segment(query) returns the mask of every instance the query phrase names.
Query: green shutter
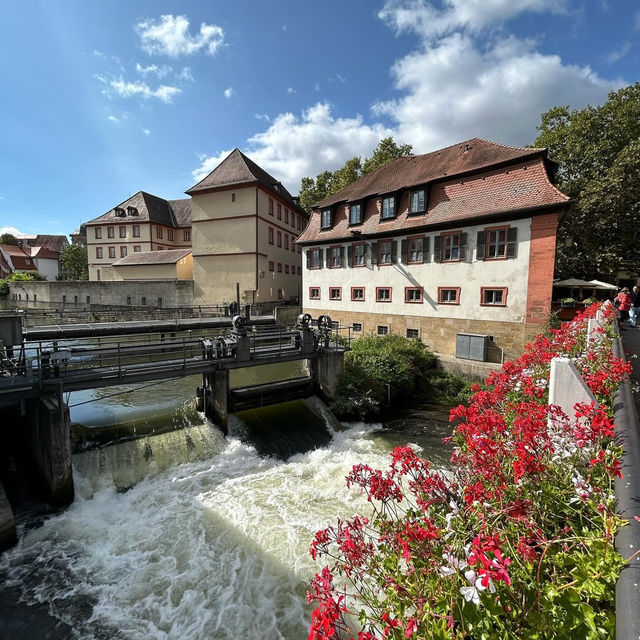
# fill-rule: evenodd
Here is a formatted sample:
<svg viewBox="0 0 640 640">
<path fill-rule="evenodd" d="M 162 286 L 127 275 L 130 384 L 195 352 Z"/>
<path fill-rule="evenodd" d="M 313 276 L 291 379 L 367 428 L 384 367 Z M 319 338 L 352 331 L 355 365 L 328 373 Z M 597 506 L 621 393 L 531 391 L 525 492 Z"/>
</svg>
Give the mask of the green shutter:
<svg viewBox="0 0 640 640">
<path fill-rule="evenodd" d="M 429 262 L 430 260 L 430 237 L 426 236 L 423 240 L 423 261 L 425 262 Z"/>
<path fill-rule="evenodd" d="M 408 241 L 409 240 L 405 239 L 400 242 L 402 242 L 401 249 L 401 262 L 404 264 L 408 263 Z"/>
<path fill-rule="evenodd" d="M 467 233 L 460 233 L 460 239 L 459 256 L 461 261 L 465 261 L 467 258 Z"/>
<path fill-rule="evenodd" d="M 442 238 L 441 236 L 434 236 L 434 262 L 441 263 L 442 255 L 441 246 Z"/>
<path fill-rule="evenodd" d="M 485 231 L 477 231 L 476 252 L 476 260 L 484 260 L 485 254 Z"/>
<path fill-rule="evenodd" d="M 377 264 L 378 260 L 378 243 L 376 242 L 372 242 L 371 245 L 371 264 L 373 265 Z"/>
<path fill-rule="evenodd" d="M 508 229 L 507 240 L 507 258 L 517 258 L 517 227 L 511 227 Z"/>
<path fill-rule="evenodd" d="M 345 266 L 345 257 L 344 253 L 345 251 L 344 246 L 341 246 L 340 249 L 340 264 L 341 268 L 344 268 Z"/>
<path fill-rule="evenodd" d="M 348 267 L 352 267 L 353 263 L 353 256 L 354 246 L 350 245 L 347 250 L 347 259 Z"/>
</svg>

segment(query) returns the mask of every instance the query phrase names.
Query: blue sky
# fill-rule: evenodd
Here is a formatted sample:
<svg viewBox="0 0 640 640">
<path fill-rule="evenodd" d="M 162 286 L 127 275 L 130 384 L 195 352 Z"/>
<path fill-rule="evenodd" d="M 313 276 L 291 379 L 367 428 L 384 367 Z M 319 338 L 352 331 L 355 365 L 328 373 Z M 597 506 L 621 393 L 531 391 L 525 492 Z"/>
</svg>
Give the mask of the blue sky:
<svg viewBox="0 0 640 640">
<path fill-rule="evenodd" d="M 605 102 L 608 92 L 640 80 L 640 4 L 634 0 L 328 0 L 321 1 L 113 0 L 101 3 L 84 0 L 4 1 L 0 29 L 0 85 L 0 229 L 31 233 L 71 233 L 81 222 L 94 218 L 140 189 L 168 198 L 177 198 L 237 146 L 297 194 L 301 177 L 336 168 L 353 155 L 368 155 L 382 137 L 391 135 L 422 153 L 476 136 L 518 146 L 533 143 L 540 114 L 558 103 L 577 107 Z"/>
</svg>

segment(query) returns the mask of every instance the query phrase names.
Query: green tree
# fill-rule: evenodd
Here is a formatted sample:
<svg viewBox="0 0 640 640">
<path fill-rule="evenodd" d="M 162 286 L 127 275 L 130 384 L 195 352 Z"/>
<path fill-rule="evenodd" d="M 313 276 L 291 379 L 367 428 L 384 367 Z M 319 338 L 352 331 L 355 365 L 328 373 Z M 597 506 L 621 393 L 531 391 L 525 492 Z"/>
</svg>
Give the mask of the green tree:
<svg viewBox="0 0 640 640">
<path fill-rule="evenodd" d="M 301 206 L 309 211 L 314 204 L 342 189 L 361 177 L 397 158 L 404 156 L 412 155 L 412 146 L 407 144 L 397 145 L 391 137 L 381 140 L 370 158 L 365 158 L 363 162 L 360 157 L 356 156 L 346 161 L 343 167 L 332 172 L 327 170 L 317 175 L 315 179 L 308 177 L 302 177 L 299 197 Z"/>
<path fill-rule="evenodd" d="M 62 279 L 69 280 L 88 280 L 88 259 L 87 248 L 75 245 L 67 245 L 61 254 L 60 261 Z"/>
<path fill-rule="evenodd" d="M 558 163 L 557 184 L 560 189 L 573 198 L 574 202 L 559 228 L 556 267 L 557 277 L 615 277 L 619 270 L 638 271 L 637 248 L 640 236 L 637 220 L 640 204 L 640 82 L 609 94 L 607 102 L 598 107 L 589 106 L 580 110 L 571 110 L 568 106 L 554 107 L 542 115 L 535 146 L 548 147 L 550 159 Z"/>
<path fill-rule="evenodd" d="M 13 245 L 17 246 L 19 243 L 17 238 L 12 234 L 8 233 L 3 233 L 5 234 L 0 235 L 0 244 Z"/>
</svg>

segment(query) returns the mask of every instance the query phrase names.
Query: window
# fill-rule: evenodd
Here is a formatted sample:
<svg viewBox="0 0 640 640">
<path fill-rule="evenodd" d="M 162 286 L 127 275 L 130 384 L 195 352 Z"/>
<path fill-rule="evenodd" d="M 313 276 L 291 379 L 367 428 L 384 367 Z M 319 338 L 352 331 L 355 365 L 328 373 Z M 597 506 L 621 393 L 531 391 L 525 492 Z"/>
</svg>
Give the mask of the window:
<svg viewBox="0 0 640 640">
<path fill-rule="evenodd" d="M 417 329 L 407 328 L 406 333 L 406 337 L 409 339 L 419 339 L 419 330 Z"/>
<path fill-rule="evenodd" d="M 277 265 L 277 269 L 278 273 L 282 273 L 283 269 L 282 267 L 282 263 L 280 262 L 278 262 Z"/>
<path fill-rule="evenodd" d="M 407 263 L 424 263 L 423 247 L 424 249 L 424 237 L 411 237 L 407 239 L 408 245 Z"/>
<path fill-rule="evenodd" d="M 289 222 L 289 212 L 287 208 L 285 208 L 284 211 L 284 221 L 287 225 Z"/>
<path fill-rule="evenodd" d="M 108 234 L 108 238 L 115 238 L 114 227 L 109 227 L 107 228 Z"/>
<path fill-rule="evenodd" d="M 280 220 L 282 219 L 282 208 L 280 203 L 278 203 L 277 206 L 277 219 Z"/>
<path fill-rule="evenodd" d="M 423 303 L 423 291 L 421 287 L 405 287 L 405 303 Z"/>
<path fill-rule="evenodd" d="M 295 265 L 292 264 L 291 267 L 291 275 L 295 275 L 296 269 Z"/>
<path fill-rule="evenodd" d="M 365 301 L 365 287 L 351 287 L 351 301 Z"/>
<path fill-rule="evenodd" d="M 282 247 L 282 232 L 278 230 L 277 233 L 277 245 L 278 247 Z"/>
<path fill-rule="evenodd" d="M 410 192 L 410 202 L 409 213 L 412 214 L 417 213 L 421 213 L 425 211 L 425 204 L 426 200 L 425 195 L 425 189 L 421 189 Z"/>
<path fill-rule="evenodd" d="M 133 225 L 132 232 L 133 237 L 140 237 L 140 226 L 138 225 Z"/>
<path fill-rule="evenodd" d="M 91 300 L 90 296 L 86 296 L 86 304 L 90 304 L 90 300 Z"/>
<path fill-rule="evenodd" d="M 102 231 L 101 227 L 96 227 L 95 230 L 95 238 L 97 239 L 101 239 L 102 237 Z"/>
<path fill-rule="evenodd" d="M 393 254 L 394 244 L 395 244 L 393 240 L 386 240 L 380 242 L 378 248 L 379 255 L 378 256 L 378 263 L 381 265 L 388 265 L 392 264 L 393 260 Z"/>
<path fill-rule="evenodd" d="M 268 214 L 271 216 L 275 215 L 274 214 L 274 201 L 270 198 L 269 197 L 268 204 Z"/>
<path fill-rule="evenodd" d="M 392 296 L 391 298 L 392 291 L 391 287 L 376 287 L 376 302 L 391 302 Z"/>
<path fill-rule="evenodd" d="M 390 219 L 395 218 L 396 214 L 395 197 L 393 196 L 389 196 L 382 199 L 381 219 Z"/>
<path fill-rule="evenodd" d="M 109 258 L 115 258 L 116 253 L 115 252 L 115 247 L 110 247 L 108 248 Z"/>
<path fill-rule="evenodd" d="M 120 257 L 123 258 L 127 256 L 127 247 L 125 246 L 121 246 L 120 249 Z"/>
<path fill-rule="evenodd" d="M 293 211 L 291 213 L 291 225 L 295 230 L 296 226 L 296 220 L 297 216 L 295 215 Z"/>
<path fill-rule="evenodd" d="M 67 296 L 63 294 L 62 298 L 62 302 L 65 303 L 66 301 Z"/>
<path fill-rule="evenodd" d="M 292 235 L 291 238 L 291 251 L 295 253 L 296 249 L 294 241 L 294 237 Z"/>
<path fill-rule="evenodd" d="M 147 297 L 143 296 L 141 298 L 141 304 L 142 306 L 146 306 L 146 298 Z"/>
<path fill-rule="evenodd" d="M 467 234 L 459 231 L 455 231 L 436 236 L 434 240 L 434 260 L 437 262 L 455 262 L 466 259 L 466 252 Z"/>
<path fill-rule="evenodd" d="M 131 305 L 131 296 L 127 296 L 126 300 L 126 304 L 129 305 Z"/>
<path fill-rule="evenodd" d="M 301 275 L 302 271 L 301 266 L 297 266 L 297 275 Z"/>
<path fill-rule="evenodd" d="M 508 288 L 504 287 L 494 288 L 481 287 L 481 300 L 480 304 L 483 306 L 506 306 Z"/>
<path fill-rule="evenodd" d="M 321 229 L 327 229 L 331 228 L 332 224 L 332 212 L 330 208 L 328 209 L 323 209 L 321 213 Z"/>
<path fill-rule="evenodd" d="M 103 257 L 103 248 L 101 247 L 96 247 L 96 258 L 98 259 L 102 259 Z"/>
<path fill-rule="evenodd" d="M 169 241 L 173 241 L 174 239 L 174 233 L 172 229 L 169 229 L 167 233 L 167 238 Z"/>
<path fill-rule="evenodd" d="M 320 288 L 318 287 L 310 287 L 309 290 L 309 298 L 312 300 L 320 300 Z"/>
<path fill-rule="evenodd" d="M 298 217 L 297 220 L 297 228 L 298 230 L 302 230 L 302 218 Z"/>
<path fill-rule="evenodd" d="M 122 238 L 126 238 L 126 226 L 119 226 L 119 237 Z"/>
<path fill-rule="evenodd" d="M 141 246 L 137 245 L 135 245 L 134 248 L 134 253 L 141 252 Z"/>
<path fill-rule="evenodd" d="M 183 235 L 184 241 L 191 241 L 191 234 L 190 230 L 185 230 Z"/>
<path fill-rule="evenodd" d="M 274 272 L 275 270 L 275 265 L 274 261 L 269 261 L 269 270 L 270 272 Z"/>
<path fill-rule="evenodd" d="M 234 202 L 235 202 L 236 198 L 236 194 L 233 192 L 232 191 L 231 197 L 231 201 Z"/>
<path fill-rule="evenodd" d="M 377 334 L 380 335 L 388 335 L 389 331 L 389 330 L 388 326 L 384 325 L 378 325 L 377 328 Z"/>
<path fill-rule="evenodd" d="M 349 220 L 349 224 L 352 225 L 361 224 L 362 222 L 361 207 L 361 203 L 355 203 L 350 205 Z"/>
<path fill-rule="evenodd" d="M 284 267 L 284 273 L 288 275 L 290 273 L 290 269 L 289 264 L 285 264 Z"/>
<path fill-rule="evenodd" d="M 76 295 L 74 295 L 74 303 L 78 303 L 78 296 Z"/>
<path fill-rule="evenodd" d="M 288 234 L 285 233 L 284 236 L 284 248 L 288 250 L 289 248 L 289 238 Z"/>
<path fill-rule="evenodd" d="M 268 229 L 268 240 L 269 244 L 273 245 L 274 243 L 274 229 L 270 227 Z"/>
<path fill-rule="evenodd" d="M 448 288 L 442 287 L 438 287 L 438 304 L 452 304 L 456 305 L 459 304 L 460 298 L 460 287 Z"/>
<path fill-rule="evenodd" d="M 516 257 L 517 243 L 517 227 L 502 227 L 488 228 L 478 232 L 477 237 L 476 256 L 478 260 L 488 260 L 514 258 Z"/>
<path fill-rule="evenodd" d="M 330 248 L 330 259 L 329 268 L 339 268 L 343 266 L 343 259 L 344 251 L 343 247 L 339 246 L 335 246 Z"/>
<path fill-rule="evenodd" d="M 96 277 L 99 282 L 101 279 L 101 273 L 100 269 L 97 269 L 96 272 Z"/>
<path fill-rule="evenodd" d="M 156 227 L 156 236 L 158 239 L 162 239 L 163 237 L 163 231 L 162 227 Z"/>
<path fill-rule="evenodd" d="M 341 287 L 330 287 L 329 290 L 329 299 L 332 300 L 341 300 Z"/>
<path fill-rule="evenodd" d="M 367 247 L 366 243 L 356 243 L 358 244 L 353 244 L 351 249 L 352 253 L 352 267 L 361 267 L 366 265 L 366 253 Z"/>
<path fill-rule="evenodd" d="M 355 322 L 352 324 L 352 328 L 354 332 L 361 333 L 362 331 L 362 323 L 359 323 Z"/>
<path fill-rule="evenodd" d="M 160 297 L 158 297 L 157 300 L 157 307 L 162 307 L 163 299 Z"/>
<path fill-rule="evenodd" d="M 309 249 L 307 252 L 307 269 L 318 269 L 322 268 L 322 249 L 318 248 L 313 249 Z"/>
</svg>

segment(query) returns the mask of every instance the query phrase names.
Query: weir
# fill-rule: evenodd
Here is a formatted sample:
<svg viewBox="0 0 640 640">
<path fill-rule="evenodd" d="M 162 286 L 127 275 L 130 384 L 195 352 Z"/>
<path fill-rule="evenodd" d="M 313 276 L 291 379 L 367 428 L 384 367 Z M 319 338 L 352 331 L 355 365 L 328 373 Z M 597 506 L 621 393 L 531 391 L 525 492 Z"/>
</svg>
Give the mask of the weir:
<svg viewBox="0 0 640 640">
<path fill-rule="evenodd" d="M 196 390 L 196 406 L 226 434 L 229 414 L 242 410 L 267 406 L 316 394 L 327 400 L 334 395 L 337 378 L 342 371 L 344 352 L 349 348 L 338 342 L 335 327 L 328 316 L 321 316 L 315 323 L 308 314 L 301 314 L 294 329 L 274 328 L 250 331 L 243 316 L 233 317 L 231 333 L 207 337 L 194 337 L 189 330 L 186 335 L 162 334 L 159 340 L 139 332 L 133 336 L 120 336 L 121 323 L 115 323 L 112 329 L 117 339 L 108 339 L 105 327 L 100 328 L 101 337 L 92 342 L 73 340 L 34 345 L 27 342 L 19 325 L 20 315 L 0 319 L 1 358 L 0 363 L 0 413 L 11 411 L 23 416 L 26 429 L 19 441 L 28 454 L 33 478 L 42 487 L 41 494 L 51 504 L 65 505 L 73 501 L 74 493 L 72 473 L 69 409 L 64 402 L 64 393 L 86 389 L 182 377 L 195 374 L 202 375 L 202 385 Z M 306 360 L 309 376 L 234 389 L 230 389 L 229 374 L 230 370 L 296 360 Z M 0 499 L 0 532 L 4 523 L 8 526 L 7 542 L 13 540 L 12 516 L 6 515 Z M 87 329 L 69 327 L 64 333 L 69 336 L 86 333 Z M 42 338 L 43 330 L 34 332 Z M 158 332 L 157 325 L 148 330 Z"/>
</svg>

